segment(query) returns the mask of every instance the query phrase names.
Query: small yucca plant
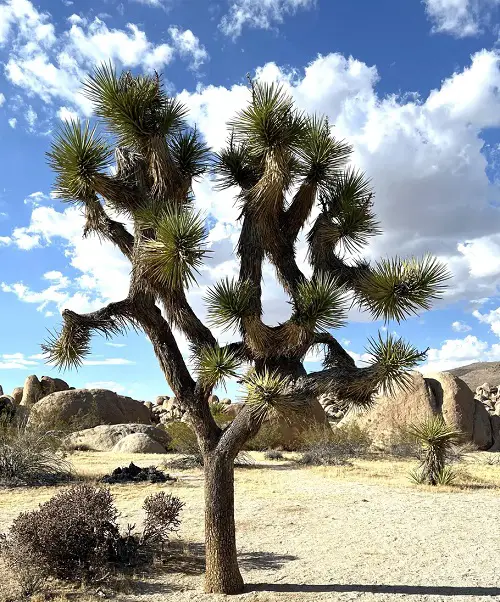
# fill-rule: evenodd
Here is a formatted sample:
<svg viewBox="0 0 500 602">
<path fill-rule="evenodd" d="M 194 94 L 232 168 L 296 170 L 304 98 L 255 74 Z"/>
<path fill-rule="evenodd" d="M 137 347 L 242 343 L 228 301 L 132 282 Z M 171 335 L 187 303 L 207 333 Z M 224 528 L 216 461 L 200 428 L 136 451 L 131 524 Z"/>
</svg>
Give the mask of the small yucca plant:
<svg viewBox="0 0 500 602">
<path fill-rule="evenodd" d="M 434 485 L 449 485 L 456 479 L 456 473 L 446 463 L 453 448 L 462 438 L 462 433 L 453 426 L 447 425 L 441 416 L 433 416 L 420 423 L 410 425 L 408 432 L 422 447 L 423 453 L 419 469 L 411 472 L 410 477 L 415 483 Z"/>
</svg>

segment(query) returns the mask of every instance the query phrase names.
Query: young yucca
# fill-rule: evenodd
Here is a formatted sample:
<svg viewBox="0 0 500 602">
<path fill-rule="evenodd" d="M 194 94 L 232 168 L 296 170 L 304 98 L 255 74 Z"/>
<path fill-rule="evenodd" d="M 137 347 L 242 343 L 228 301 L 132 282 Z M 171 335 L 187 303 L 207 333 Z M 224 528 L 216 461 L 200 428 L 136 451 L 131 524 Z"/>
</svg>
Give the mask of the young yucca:
<svg viewBox="0 0 500 602">
<path fill-rule="evenodd" d="M 419 470 L 410 472 L 410 478 L 420 484 L 436 485 L 441 484 L 449 484 L 454 480 L 455 475 L 451 468 L 445 464 L 453 448 L 462 438 L 462 433 L 453 426 L 447 425 L 441 416 L 433 416 L 420 423 L 410 425 L 408 432 L 422 446 L 423 454 Z"/>
</svg>

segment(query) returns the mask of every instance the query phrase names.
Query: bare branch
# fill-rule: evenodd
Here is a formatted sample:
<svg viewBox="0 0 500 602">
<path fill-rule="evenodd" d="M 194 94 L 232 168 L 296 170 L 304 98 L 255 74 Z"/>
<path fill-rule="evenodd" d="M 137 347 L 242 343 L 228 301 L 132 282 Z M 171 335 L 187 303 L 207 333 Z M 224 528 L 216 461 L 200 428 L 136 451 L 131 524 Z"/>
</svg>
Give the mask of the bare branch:
<svg viewBox="0 0 500 602">
<path fill-rule="evenodd" d="M 96 196 L 85 203 L 85 214 L 86 222 L 84 228 L 84 237 L 93 232 L 102 239 L 110 241 L 117 246 L 128 259 L 132 261 L 132 254 L 134 246 L 134 236 L 130 234 L 123 224 L 114 220 L 109 217 L 101 203 Z"/>
<path fill-rule="evenodd" d="M 325 368 L 331 368 L 344 366 L 347 367 L 355 367 L 355 361 L 330 333 L 316 333 L 314 339 L 314 345 L 323 345 L 326 349 L 324 364 Z"/>
</svg>

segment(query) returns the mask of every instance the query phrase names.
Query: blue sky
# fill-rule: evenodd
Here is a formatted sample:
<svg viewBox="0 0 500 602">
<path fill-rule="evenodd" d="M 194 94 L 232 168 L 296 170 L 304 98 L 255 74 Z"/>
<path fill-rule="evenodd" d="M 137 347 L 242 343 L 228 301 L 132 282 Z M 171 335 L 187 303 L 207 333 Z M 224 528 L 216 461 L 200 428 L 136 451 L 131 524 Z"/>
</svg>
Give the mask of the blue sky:
<svg viewBox="0 0 500 602">
<path fill-rule="evenodd" d="M 336 134 L 354 145 L 353 161 L 371 177 L 376 191 L 376 209 L 385 231 L 364 253 L 369 260 L 396 254 L 407 256 L 431 252 L 447 262 L 454 276 L 445 299 L 434 309 L 403 324 L 386 326 L 429 352 L 428 371 L 479 361 L 500 361 L 500 218 L 499 205 L 500 151 L 500 69 L 499 32 L 500 0 L 259 0 L 73 0 L 0 0 L 0 327 L 0 382 L 7 393 L 29 374 L 56 374 L 40 357 L 40 344 L 59 323 L 62 308 L 88 312 L 127 293 L 128 265 L 115 249 L 94 239 L 81 240 L 82 219 L 77 210 L 51 197 L 53 178 L 44 157 L 60 121 L 71 117 L 92 118 L 91 108 L 79 92 L 79 83 L 96 63 L 106 60 L 135 71 L 160 70 L 171 92 L 179 94 L 190 110 L 190 117 L 215 150 L 223 144 L 226 134 L 224 123 L 247 100 L 246 74 L 283 83 L 303 110 L 328 114 Z M 92 353 L 81 370 L 63 375 L 72 386 L 105 386 L 145 400 L 169 392 L 145 336 L 132 334 L 108 343 L 96 337 Z M 203 295 L 209 285 L 238 269 L 232 252 L 239 232 L 231 191 L 216 194 L 207 178 L 195 184 L 196 203 L 208 218 L 212 258 L 189 296 L 194 307 L 204 316 Z M 366 339 L 384 325 L 371 323 L 366 315 L 354 310 L 349 325 L 336 334 L 357 359 L 362 362 Z M 286 317 L 289 307 L 268 266 L 265 271 L 265 310 L 269 323 Z M 319 369 L 318 357 L 309 357 L 307 369 Z M 299 258 L 305 260 L 304 242 L 298 245 Z M 229 396 L 236 397 L 236 386 L 230 383 Z"/>
</svg>

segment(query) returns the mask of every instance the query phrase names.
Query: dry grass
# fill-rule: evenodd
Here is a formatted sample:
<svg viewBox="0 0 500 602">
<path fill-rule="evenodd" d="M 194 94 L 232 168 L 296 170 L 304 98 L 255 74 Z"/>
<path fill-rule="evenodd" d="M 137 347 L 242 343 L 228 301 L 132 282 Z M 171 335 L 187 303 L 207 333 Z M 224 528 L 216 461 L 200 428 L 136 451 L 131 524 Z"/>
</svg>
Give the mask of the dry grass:
<svg viewBox="0 0 500 602">
<path fill-rule="evenodd" d="M 403 593 L 412 594 L 411 601 L 438 600 L 441 586 L 452 587 L 446 597 L 453 596 L 454 602 L 490 599 L 497 580 L 497 564 L 493 552 L 500 539 L 500 528 L 495 520 L 500 488 L 500 465 L 486 463 L 487 454 L 473 454 L 458 466 L 462 474 L 455 487 L 417 487 L 408 480 L 408 473 L 416 461 L 376 457 L 353 461 L 351 466 L 301 468 L 294 461 L 296 455 L 286 452 L 284 461 L 264 461 L 264 453 L 251 453 L 258 467 L 236 469 L 237 530 L 242 571 L 253 592 L 244 598 L 253 602 L 303 602 L 368 598 L 375 601 L 398 600 Z M 110 486 L 123 523 L 140 522 L 142 501 L 148 494 L 163 490 L 171 491 L 185 502 L 179 539 L 174 538 L 172 559 L 152 576 L 139 575 L 117 584 L 117 600 L 144 602 L 222 600 L 222 597 L 205 597 L 202 593 L 203 551 L 203 476 L 200 468 L 177 473 L 178 481 L 172 484 L 136 483 Z M 139 466 L 162 465 L 166 456 L 136 455 L 132 456 L 90 452 L 76 452 L 71 457 L 75 473 L 91 481 L 132 460 Z M 20 511 L 32 509 L 55 493 L 55 487 L 0 489 L 0 531 L 5 530 Z M 59 591 L 60 597 L 52 600 L 83 602 L 102 599 L 95 591 Z M 397 583 L 416 589 L 397 590 Z M 10 598 L 4 593 L 1 602 Z"/>
</svg>

